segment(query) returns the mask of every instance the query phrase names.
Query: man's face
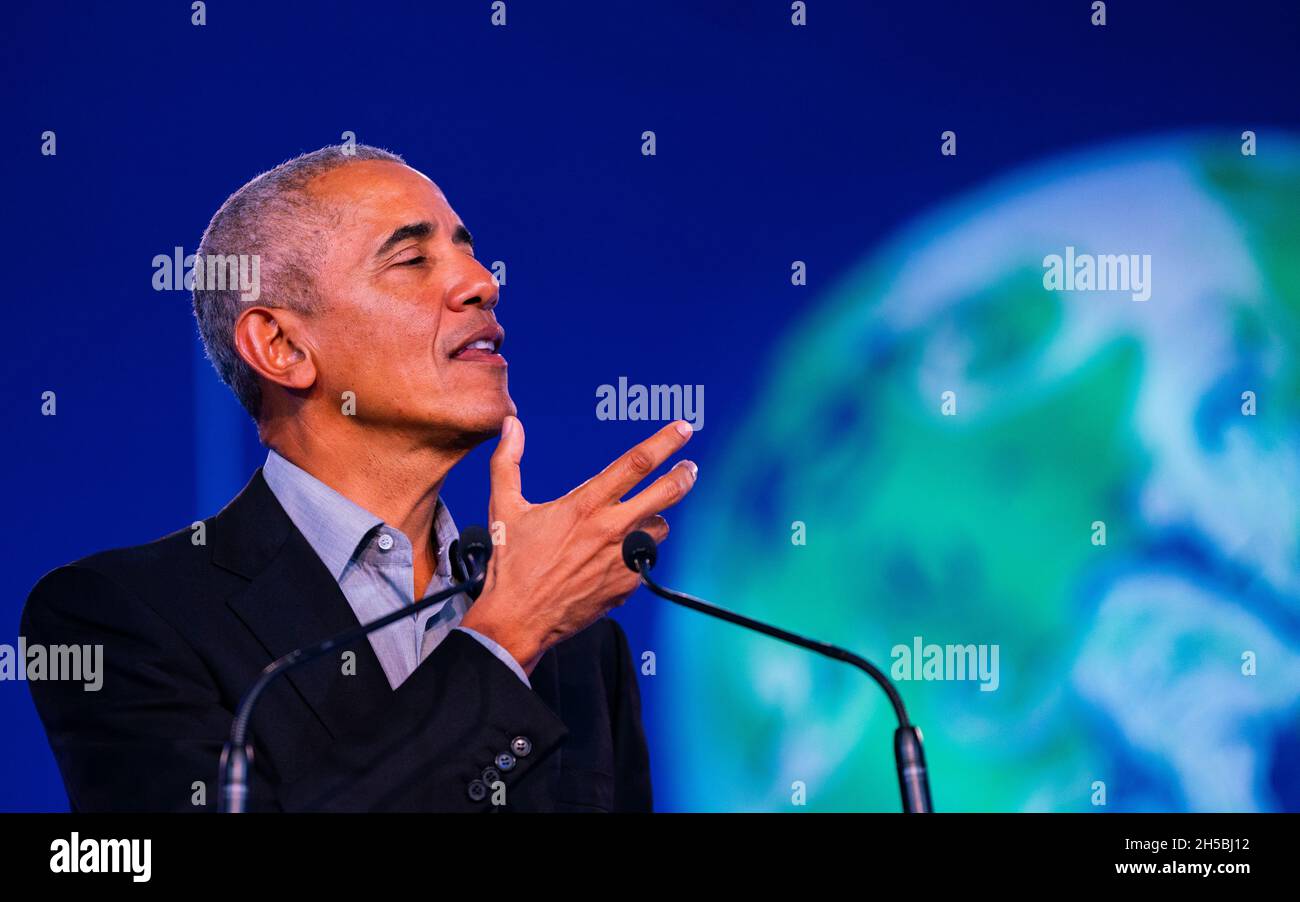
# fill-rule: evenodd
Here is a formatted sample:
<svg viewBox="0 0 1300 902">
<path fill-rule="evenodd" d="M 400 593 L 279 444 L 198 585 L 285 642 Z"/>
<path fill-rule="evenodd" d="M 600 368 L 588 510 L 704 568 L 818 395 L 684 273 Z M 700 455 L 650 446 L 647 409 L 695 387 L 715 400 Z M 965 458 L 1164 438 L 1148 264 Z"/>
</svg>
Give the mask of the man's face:
<svg viewBox="0 0 1300 902">
<path fill-rule="evenodd" d="M 435 183 L 407 166 L 387 161 L 362 161 L 342 166 L 314 180 L 306 190 L 338 218 L 324 237 L 325 259 L 317 280 L 323 309 L 309 318 L 311 343 L 316 347 L 319 384 L 327 400 L 341 406 L 345 390 L 356 393 L 356 424 L 410 432 L 413 441 L 472 445 L 499 431 L 503 418 L 516 412 L 508 392 L 506 360 L 497 352 L 504 335 L 492 311 L 498 299 L 498 286 L 490 273 L 475 259 L 469 234 Z"/>
</svg>

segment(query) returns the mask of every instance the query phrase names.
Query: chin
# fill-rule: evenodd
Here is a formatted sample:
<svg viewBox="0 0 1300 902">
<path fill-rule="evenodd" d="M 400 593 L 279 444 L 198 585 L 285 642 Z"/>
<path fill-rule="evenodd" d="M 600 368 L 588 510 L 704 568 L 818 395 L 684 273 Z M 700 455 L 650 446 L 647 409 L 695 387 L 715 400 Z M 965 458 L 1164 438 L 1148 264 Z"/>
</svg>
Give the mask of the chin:
<svg viewBox="0 0 1300 902">
<path fill-rule="evenodd" d="M 507 395 L 497 400 L 474 405 L 469 409 L 461 409 L 449 422 L 445 415 L 437 422 L 435 428 L 441 434 L 451 433 L 451 443 L 463 447 L 471 448 L 500 434 L 502 423 L 505 417 L 516 413 L 516 406 Z"/>
</svg>

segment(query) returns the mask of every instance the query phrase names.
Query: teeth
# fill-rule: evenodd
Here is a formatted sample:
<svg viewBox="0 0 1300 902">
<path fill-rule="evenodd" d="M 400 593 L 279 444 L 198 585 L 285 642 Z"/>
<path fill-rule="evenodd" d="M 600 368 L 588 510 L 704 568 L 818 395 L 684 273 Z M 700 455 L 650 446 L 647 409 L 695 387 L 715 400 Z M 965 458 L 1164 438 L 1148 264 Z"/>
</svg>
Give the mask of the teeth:
<svg viewBox="0 0 1300 902">
<path fill-rule="evenodd" d="M 475 349 L 485 350 L 490 352 L 496 350 L 493 342 L 486 340 L 479 340 L 466 345 L 466 350 Z"/>
</svg>

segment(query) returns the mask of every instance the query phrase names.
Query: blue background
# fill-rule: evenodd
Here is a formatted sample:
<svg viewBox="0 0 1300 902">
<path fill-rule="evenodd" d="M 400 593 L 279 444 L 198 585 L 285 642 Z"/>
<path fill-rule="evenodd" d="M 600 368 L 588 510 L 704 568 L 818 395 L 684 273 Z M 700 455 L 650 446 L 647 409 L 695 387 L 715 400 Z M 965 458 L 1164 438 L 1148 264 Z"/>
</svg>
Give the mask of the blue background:
<svg viewBox="0 0 1300 902">
<path fill-rule="evenodd" d="M 475 236 L 480 259 L 509 265 L 498 314 L 510 333 L 511 389 L 528 432 L 523 489 L 536 502 L 568 491 L 653 427 L 595 419 L 594 388 L 626 375 L 631 382 L 706 385 L 705 425 L 689 451 L 708 480 L 711 455 L 749 405 L 770 350 L 806 304 L 888 235 L 931 207 L 999 174 L 1066 149 L 1190 127 L 1295 129 L 1300 19 L 1293 2 L 1110 3 L 1107 28 L 1091 28 L 1087 2 L 810 3 L 808 27 L 791 28 L 787 2 L 509 3 L 509 27 L 491 27 L 488 3 L 291 3 L 209 2 L 206 27 L 191 26 L 189 3 L 19 3 L 8 8 L 0 55 L 4 73 L 3 158 L 8 286 L 3 329 L 5 565 L 0 571 L 0 642 L 15 643 L 22 601 L 44 571 L 98 549 L 148 541 L 216 512 L 263 458 L 250 424 L 200 355 L 187 293 L 153 291 L 151 259 L 180 245 L 191 254 L 212 212 L 244 180 L 292 155 L 338 141 L 343 131 L 400 153 L 439 184 Z M 67 803 L 25 685 L 0 682 L 0 810 L 61 810 Z M 455 472 L 445 496 L 460 523 L 485 519 L 487 449 L 480 449 Z M 619 613 L 635 649 L 654 648 L 660 602 L 640 594 Z M 672 718 L 652 679 L 641 682 L 650 730 Z M 664 807 L 691 808 L 661 764 L 654 775 Z M 958 132 L 960 156 L 940 157 L 939 133 Z M 809 288 L 789 285 L 793 259 L 808 261 Z M 40 416 L 41 392 L 57 391 L 58 416 Z M 41 156 L 41 132 L 57 132 L 58 156 Z M 641 132 L 656 131 L 658 155 L 641 156 Z M 672 578 L 672 544 L 690 539 L 677 533 L 665 549 L 665 577 Z"/>
</svg>

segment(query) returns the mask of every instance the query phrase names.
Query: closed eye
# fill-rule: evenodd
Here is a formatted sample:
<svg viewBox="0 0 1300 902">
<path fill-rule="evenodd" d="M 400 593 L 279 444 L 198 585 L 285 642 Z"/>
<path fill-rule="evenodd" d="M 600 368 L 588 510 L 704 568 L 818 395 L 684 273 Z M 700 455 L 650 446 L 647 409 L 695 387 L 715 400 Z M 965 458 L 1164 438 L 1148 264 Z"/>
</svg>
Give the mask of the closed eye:
<svg viewBox="0 0 1300 902">
<path fill-rule="evenodd" d="M 421 264 L 427 259 L 423 256 L 419 256 L 394 264 L 398 266 L 408 266 Z"/>
</svg>

